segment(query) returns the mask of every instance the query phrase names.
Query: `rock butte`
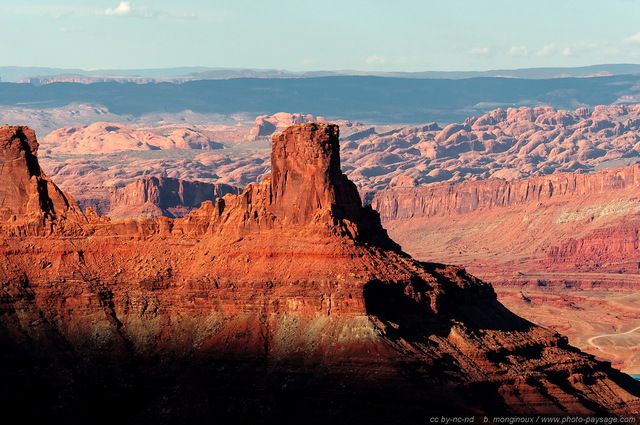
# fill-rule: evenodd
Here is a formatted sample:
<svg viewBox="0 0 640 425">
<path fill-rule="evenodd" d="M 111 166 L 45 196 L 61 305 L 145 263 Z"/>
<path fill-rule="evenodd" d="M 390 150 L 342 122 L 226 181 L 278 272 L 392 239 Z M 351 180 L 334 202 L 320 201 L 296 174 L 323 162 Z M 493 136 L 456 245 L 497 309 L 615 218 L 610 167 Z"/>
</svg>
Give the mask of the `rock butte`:
<svg viewBox="0 0 640 425">
<path fill-rule="evenodd" d="M 259 184 L 250 185 L 239 195 L 226 195 L 179 219 L 165 218 L 112 221 L 89 210 L 86 215 L 41 173 L 35 157 L 37 146 L 33 132 L 23 127 L 2 127 L 0 278 L 1 399 L 28 419 L 82 424 L 99 413 L 98 421 L 126 423 L 425 423 L 431 415 L 550 415 L 637 414 L 640 410 L 640 385 L 630 377 L 568 345 L 564 337 L 517 317 L 498 303 L 493 289 L 460 268 L 412 260 L 387 236 L 374 209 L 362 207 L 356 187 L 340 171 L 337 125 L 308 123 L 291 126 L 273 138 L 272 174 Z"/>
</svg>

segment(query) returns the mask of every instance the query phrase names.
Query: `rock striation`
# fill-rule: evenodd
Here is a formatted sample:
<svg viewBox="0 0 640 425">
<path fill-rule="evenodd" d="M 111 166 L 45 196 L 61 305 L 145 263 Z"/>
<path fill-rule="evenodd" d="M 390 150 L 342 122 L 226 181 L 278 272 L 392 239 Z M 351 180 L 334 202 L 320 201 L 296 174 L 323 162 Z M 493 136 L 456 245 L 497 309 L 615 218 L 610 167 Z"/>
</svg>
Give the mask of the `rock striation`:
<svg viewBox="0 0 640 425">
<path fill-rule="evenodd" d="M 102 422 L 139 423 L 236 423 L 240 422 L 289 423 L 421 423 L 433 415 L 631 415 L 640 412 L 640 386 L 633 379 L 569 345 L 564 337 L 518 317 L 499 304 L 492 287 L 457 267 L 415 261 L 388 237 L 375 210 L 362 206 L 358 193 L 339 167 L 338 127 L 328 123 L 308 123 L 291 126 L 273 138 L 271 175 L 237 195 L 228 194 L 180 218 L 113 220 L 70 207 L 72 213 L 54 215 L 55 231 L 46 233 L 40 227 L 14 231 L 31 213 L 13 208 L 13 219 L 0 222 L 0 337 L 3 361 L 0 365 L 0 392 L 4 403 L 21 409 L 26 418 L 68 423 L 82 423 L 101 405 Z"/>
</svg>

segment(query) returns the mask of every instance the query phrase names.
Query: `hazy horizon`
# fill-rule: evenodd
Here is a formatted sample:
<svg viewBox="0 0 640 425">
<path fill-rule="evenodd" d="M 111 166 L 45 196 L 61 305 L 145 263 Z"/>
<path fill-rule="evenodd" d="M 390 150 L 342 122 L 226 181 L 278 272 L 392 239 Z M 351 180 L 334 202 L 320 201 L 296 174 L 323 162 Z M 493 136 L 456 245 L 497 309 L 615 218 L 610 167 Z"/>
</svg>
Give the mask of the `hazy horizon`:
<svg viewBox="0 0 640 425">
<path fill-rule="evenodd" d="M 350 70 L 370 72 L 479 71 L 503 69 L 578 67 L 600 64 L 640 63 L 640 26 L 635 18 L 640 14 L 640 3 L 630 0 L 588 1 L 570 0 L 560 3 L 547 0 L 528 2 L 513 0 L 431 2 L 420 0 L 404 0 L 392 4 L 378 0 L 326 1 L 321 4 L 288 0 L 274 2 L 251 2 L 244 0 L 187 0 L 180 2 L 165 0 L 99 0 L 88 3 L 78 0 L 62 0 L 54 4 L 37 0 L 0 5 L 5 19 L 27 30 L 15 31 L 16 25 L 8 25 L 0 29 L 2 38 L 0 66 L 43 67 L 92 70 L 192 67 L 288 70 L 292 72 Z"/>
<path fill-rule="evenodd" d="M 583 65 L 569 66 L 536 66 L 517 68 L 500 68 L 496 67 L 492 68 L 472 70 L 452 69 L 441 70 L 427 69 L 415 71 L 404 71 L 400 69 L 393 69 L 382 71 L 348 68 L 342 68 L 328 69 L 323 68 L 303 70 L 295 70 L 283 68 L 235 67 L 226 67 L 220 66 L 212 67 L 195 64 L 163 67 L 125 68 L 119 67 L 105 68 L 71 67 L 55 67 L 46 65 L 30 66 L 25 66 L 10 64 L 1 64 L 0 68 L 39 69 L 47 69 L 57 71 L 82 71 L 83 73 L 117 71 L 181 71 L 190 73 L 194 72 L 217 71 L 245 71 L 268 72 L 279 72 L 295 74 L 332 73 L 346 73 L 350 72 L 368 74 L 398 74 L 405 73 L 410 74 L 431 73 L 480 73 L 500 71 L 517 71 L 542 69 L 575 69 L 605 67 L 617 67 L 621 66 L 640 67 L 640 59 L 638 62 L 616 63 L 596 63 Z"/>
</svg>

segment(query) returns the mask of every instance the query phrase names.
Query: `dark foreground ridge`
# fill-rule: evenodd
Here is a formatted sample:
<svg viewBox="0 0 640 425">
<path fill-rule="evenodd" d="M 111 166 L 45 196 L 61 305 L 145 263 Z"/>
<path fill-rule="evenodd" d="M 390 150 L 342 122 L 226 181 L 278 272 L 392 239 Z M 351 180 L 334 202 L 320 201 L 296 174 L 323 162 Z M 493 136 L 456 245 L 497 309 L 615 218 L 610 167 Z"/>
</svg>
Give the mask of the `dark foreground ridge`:
<svg viewBox="0 0 640 425">
<path fill-rule="evenodd" d="M 493 288 L 457 267 L 417 262 L 406 255 L 386 234 L 375 211 L 362 207 L 356 188 L 340 171 L 337 125 L 300 123 L 273 137 L 272 175 L 236 195 L 228 194 L 179 219 L 110 220 L 89 210 L 86 215 L 41 172 L 35 161 L 37 146 L 33 133 L 23 127 L 1 127 L 0 232 L 0 396 L 5 411 L 28 422 L 149 424 L 168 423 L 369 423 L 426 424 L 431 416 L 564 415 L 636 415 L 640 410 L 640 386 L 631 378 L 568 345 L 565 338 L 515 316 L 497 302 Z"/>
</svg>

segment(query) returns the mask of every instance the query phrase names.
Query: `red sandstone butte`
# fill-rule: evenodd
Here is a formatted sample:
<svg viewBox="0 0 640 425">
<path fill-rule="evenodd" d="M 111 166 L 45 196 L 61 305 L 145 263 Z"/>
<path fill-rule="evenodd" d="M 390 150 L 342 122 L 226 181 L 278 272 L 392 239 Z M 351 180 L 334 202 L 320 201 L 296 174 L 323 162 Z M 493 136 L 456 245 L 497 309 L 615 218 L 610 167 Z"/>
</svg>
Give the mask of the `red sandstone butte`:
<svg viewBox="0 0 640 425">
<path fill-rule="evenodd" d="M 375 211 L 362 206 L 354 186 L 339 168 L 338 127 L 327 123 L 295 124 L 274 137 L 271 175 L 258 184 L 249 185 L 240 195 L 226 195 L 177 220 L 166 218 L 113 221 L 95 214 L 83 215 L 66 195 L 55 191 L 53 185 L 24 185 L 23 201 L 37 198 L 54 211 L 43 223 L 36 212 L 11 204 L 0 225 L 0 338 L 2 349 L 0 399 L 20 410 L 27 419 L 55 419 L 69 423 L 83 423 L 98 409 L 104 422 L 147 423 L 420 423 L 435 415 L 636 415 L 640 409 L 638 382 L 567 344 L 566 338 L 516 316 L 497 302 L 493 288 L 457 267 L 418 262 L 401 251 L 385 232 Z M 22 127 L 3 127 L 5 151 L 32 161 L 13 162 L 14 176 L 34 175 L 36 143 L 32 132 Z M 21 183 L 3 177 L 4 186 Z"/>
</svg>

